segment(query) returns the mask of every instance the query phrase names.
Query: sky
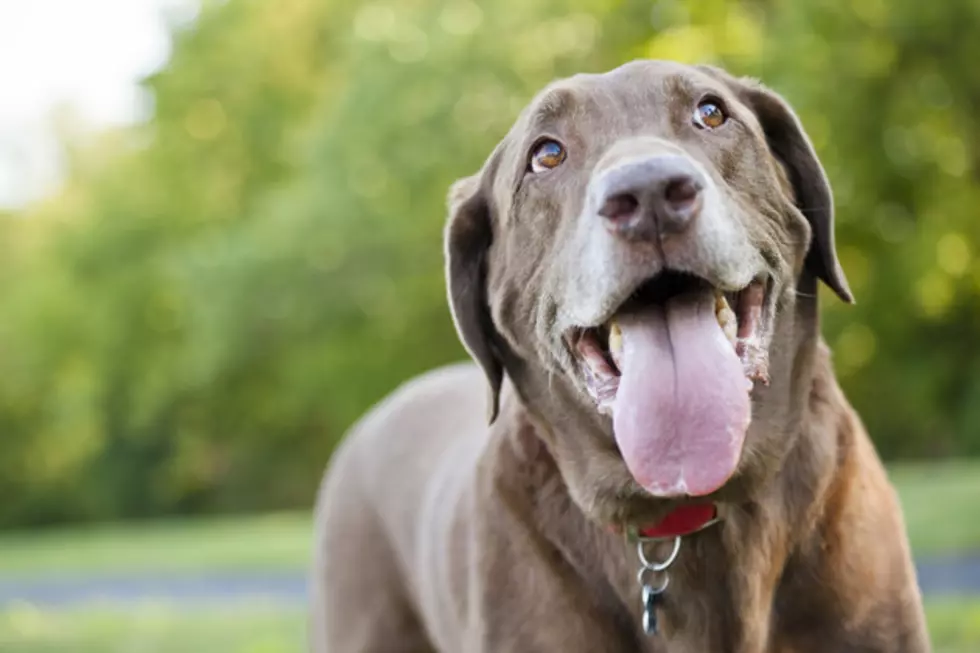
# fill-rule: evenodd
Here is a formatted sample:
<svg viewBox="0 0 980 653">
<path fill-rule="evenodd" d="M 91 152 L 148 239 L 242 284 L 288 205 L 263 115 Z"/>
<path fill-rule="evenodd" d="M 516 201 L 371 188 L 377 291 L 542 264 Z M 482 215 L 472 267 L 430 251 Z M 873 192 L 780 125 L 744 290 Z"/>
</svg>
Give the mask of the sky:
<svg viewBox="0 0 980 653">
<path fill-rule="evenodd" d="M 51 115 L 60 107 L 68 105 L 87 128 L 95 129 L 138 121 L 149 112 L 147 100 L 139 95 L 137 84 L 140 78 L 162 66 L 169 55 L 166 16 L 182 21 L 193 17 L 196 0 L 0 0 L 0 208 L 17 208 L 58 188 L 61 166 Z"/>
</svg>

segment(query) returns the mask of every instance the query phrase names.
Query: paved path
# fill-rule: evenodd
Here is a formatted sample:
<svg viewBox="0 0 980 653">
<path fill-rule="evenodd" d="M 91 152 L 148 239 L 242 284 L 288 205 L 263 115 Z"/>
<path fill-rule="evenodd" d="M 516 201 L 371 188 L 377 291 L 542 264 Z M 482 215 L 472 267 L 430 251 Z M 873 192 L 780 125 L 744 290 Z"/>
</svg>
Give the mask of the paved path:
<svg viewBox="0 0 980 653">
<path fill-rule="evenodd" d="M 241 601 L 261 601 L 300 606 L 306 600 L 307 580 L 302 572 L 262 574 L 239 573 L 203 575 L 171 575 L 163 576 L 148 574 L 89 576 L 65 576 L 58 578 L 46 578 L 0 579 L 0 606 L 14 602 L 27 602 L 38 605 L 54 607 L 68 607 L 86 603 L 133 603 L 143 601 L 163 601 L 184 604 L 226 604 Z"/>
<path fill-rule="evenodd" d="M 0 579 L 0 606 L 23 602 L 52 607 L 64 607 L 92 602 L 131 603 L 142 601 L 165 601 L 183 604 L 226 604 L 238 601 L 263 601 L 301 607 L 305 603 L 307 590 L 305 574 L 299 571 L 291 573 L 241 573 L 183 576 L 174 574 L 165 576 L 151 575 L 64 576 L 55 578 Z M 964 558 L 927 560 L 918 564 L 920 585 L 927 596 L 955 595 L 970 595 L 980 598 L 980 556 Z"/>
<path fill-rule="evenodd" d="M 931 596 L 947 594 L 971 595 L 980 599 L 980 554 L 970 557 L 926 560 L 920 561 L 917 565 L 919 584 L 926 596 Z"/>
</svg>

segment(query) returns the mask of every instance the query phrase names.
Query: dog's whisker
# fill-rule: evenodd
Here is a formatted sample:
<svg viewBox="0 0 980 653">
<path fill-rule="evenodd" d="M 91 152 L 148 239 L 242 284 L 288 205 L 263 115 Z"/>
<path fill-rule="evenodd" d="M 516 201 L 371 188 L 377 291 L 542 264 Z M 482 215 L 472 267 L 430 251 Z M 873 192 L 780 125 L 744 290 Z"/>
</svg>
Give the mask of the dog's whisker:
<svg viewBox="0 0 980 653">
<path fill-rule="evenodd" d="M 806 293 L 798 290 L 797 288 L 792 288 L 788 291 L 797 296 L 802 297 L 813 298 L 817 298 L 817 294 L 813 293 Z"/>
</svg>

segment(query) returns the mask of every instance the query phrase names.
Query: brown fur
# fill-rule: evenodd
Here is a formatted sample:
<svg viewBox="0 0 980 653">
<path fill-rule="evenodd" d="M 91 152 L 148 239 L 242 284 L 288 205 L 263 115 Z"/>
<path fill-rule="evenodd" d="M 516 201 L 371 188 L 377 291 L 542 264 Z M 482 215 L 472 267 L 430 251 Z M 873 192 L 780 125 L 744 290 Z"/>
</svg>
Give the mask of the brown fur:
<svg viewBox="0 0 980 653">
<path fill-rule="evenodd" d="M 734 79 L 718 69 L 636 61 L 603 76 L 579 76 L 551 85 L 527 109 L 478 175 L 460 181 L 451 192 L 446 254 L 450 301 L 462 339 L 480 367 L 456 366 L 432 372 L 397 390 L 358 424 L 334 456 L 319 495 L 312 601 L 311 646 L 320 653 L 606 651 L 784 653 L 855 651 L 917 653 L 930 650 L 898 502 L 868 436 L 835 382 L 829 352 L 818 337 L 816 295 L 818 278 L 849 302 L 850 294 L 834 250 L 831 196 L 822 170 L 794 114 L 779 97 L 752 81 Z M 772 277 L 776 314 L 768 385 L 753 390 L 753 419 L 736 475 L 714 495 L 722 522 L 684 539 L 661 613 L 663 633 L 652 638 L 642 634 L 634 548 L 608 527 L 655 522 L 678 502 L 648 496 L 628 474 L 611 435 L 611 423 L 594 409 L 561 334 L 578 320 L 601 319 L 639 279 L 670 265 L 722 284 L 746 272 L 752 263 Z M 735 235 L 711 244 L 711 231 L 656 250 L 603 250 L 589 230 L 586 188 L 594 173 L 627 152 L 647 148 L 681 152 L 705 168 L 724 199 L 716 228 Z M 559 137 L 570 147 L 565 170 L 533 180 L 523 174 L 528 149 L 541 132 Z M 690 131 L 689 112 L 704 91 L 722 98 L 736 121 L 728 131 L 707 134 Z M 489 380 L 491 426 L 486 425 L 483 396 Z"/>
</svg>

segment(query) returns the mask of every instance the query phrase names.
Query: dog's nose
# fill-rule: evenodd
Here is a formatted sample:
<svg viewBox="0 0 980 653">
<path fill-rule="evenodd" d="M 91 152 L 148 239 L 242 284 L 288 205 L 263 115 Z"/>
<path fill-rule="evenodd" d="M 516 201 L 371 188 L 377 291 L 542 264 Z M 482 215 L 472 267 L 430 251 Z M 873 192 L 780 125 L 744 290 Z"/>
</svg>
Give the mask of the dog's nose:
<svg viewBox="0 0 980 653">
<path fill-rule="evenodd" d="M 701 211 L 704 176 L 687 157 L 676 155 L 658 155 L 623 163 L 604 171 L 596 181 L 593 198 L 598 214 L 604 218 L 608 229 L 629 240 L 645 240 L 664 235 L 680 233 L 687 229 Z"/>
</svg>

